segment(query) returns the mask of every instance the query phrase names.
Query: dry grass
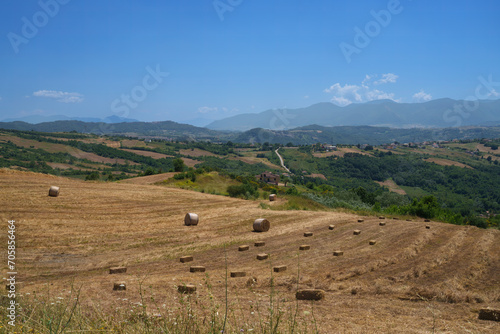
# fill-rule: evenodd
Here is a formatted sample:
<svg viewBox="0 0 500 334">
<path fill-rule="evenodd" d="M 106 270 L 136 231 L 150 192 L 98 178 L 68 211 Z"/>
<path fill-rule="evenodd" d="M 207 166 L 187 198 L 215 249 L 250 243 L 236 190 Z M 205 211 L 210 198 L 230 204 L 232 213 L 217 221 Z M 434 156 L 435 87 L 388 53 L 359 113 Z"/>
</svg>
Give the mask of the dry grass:
<svg viewBox="0 0 500 334">
<path fill-rule="evenodd" d="M 274 169 L 280 170 L 284 170 L 281 166 L 274 164 L 265 158 L 249 157 L 232 157 L 228 159 L 234 160 L 238 160 L 248 164 L 253 164 L 262 163 Z"/>
<path fill-rule="evenodd" d="M 252 320 L 251 307 L 268 298 L 271 288 L 279 296 L 284 308 L 296 306 L 295 289 L 321 289 L 326 292 L 325 299 L 314 304 L 314 314 L 320 333 L 427 333 L 431 331 L 453 333 L 496 333 L 500 331 L 500 324 L 476 319 L 478 310 L 484 306 L 500 307 L 500 231 L 430 222 L 432 229 L 427 231 L 420 222 L 393 221 L 385 227 L 379 227 L 377 217 L 364 217 L 365 223 L 356 223 L 358 216 L 339 212 L 283 211 L 259 209 L 258 201 L 248 201 L 151 185 L 87 182 L 39 174 L 1 169 L 0 174 L 0 218 L 4 223 L 14 218 L 17 227 L 19 280 L 23 282 L 22 291 L 37 294 L 66 297 L 71 285 L 82 286 L 80 300 L 85 307 L 91 306 L 111 315 L 141 302 L 140 286 L 150 287 L 144 298 L 153 298 L 162 312 L 181 306 L 177 286 L 189 283 L 196 286 L 199 299 L 211 295 L 218 302 L 224 301 L 226 272 L 224 250 L 226 244 L 228 271 L 245 270 L 250 278 L 233 278 L 228 284 L 229 303 L 236 310 L 232 318 Z M 252 232 L 253 220 L 265 215 L 274 225 L 265 235 Z M 194 229 L 183 225 L 184 214 L 191 211 L 198 212 L 203 223 Z M 298 256 L 304 230 L 313 232 L 314 247 Z M 253 244 L 257 240 L 266 241 L 265 247 L 238 253 L 238 244 Z M 56 198 L 47 197 L 47 188 L 55 183 L 65 190 Z M 108 275 L 110 266 L 127 266 L 127 274 Z M 273 265 L 286 265 L 288 270 L 271 279 Z M 113 292 L 112 286 L 119 279 L 127 284 L 127 291 Z M 189 273 L 190 265 L 207 267 L 207 273 Z M 312 312 L 311 303 L 299 301 L 300 312 Z M 178 261 L 185 254 L 192 254 L 195 260 L 187 265 Z M 270 254 L 270 260 L 255 261 L 256 254 L 262 252 Z M 0 244 L 6 245 L 6 223 L 0 237 Z M 332 252 L 338 248 L 344 251 L 344 256 L 334 257 Z M 364 232 L 357 237 L 352 234 L 354 228 L 361 228 Z M 336 226 L 334 232 L 324 228 L 333 222 Z M 369 246 L 369 240 L 377 240 L 376 245 Z M 210 288 L 206 285 L 207 274 L 210 280 Z"/>
<path fill-rule="evenodd" d="M 472 167 L 465 164 L 459 163 L 459 162 L 446 159 L 438 158 L 429 158 L 425 159 L 422 159 L 427 162 L 435 163 L 442 166 L 455 166 L 464 168 L 473 169 Z"/>
<path fill-rule="evenodd" d="M 328 179 L 322 174 L 318 173 L 312 173 L 314 174 L 306 175 L 307 177 L 320 178 L 324 180 Z"/>
<path fill-rule="evenodd" d="M 158 159 L 172 157 L 174 156 L 159 153 L 150 151 L 137 150 L 131 149 L 123 149 L 121 150 L 126 151 L 139 155 L 153 158 L 154 159 Z"/>
<path fill-rule="evenodd" d="M 13 136 L 0 135 L 0 140 L 5 141 L 9 140 L 16 145 L 23 147 L 28 148 L 32 147 L 38 149 L 42 149 L 50 153 L 68 153 L 77 158 L 81 159 L 85 159 L 89 160 L 93 162 L 115 164 L 113 163 L 125 164 L 127 160 L 121 159 L 114 159 L 103 157 L 93 153 L 85 152 L 74 147 L 68 146 L 67 145 L 44 142 L 39 142 L 35 140 L 26 139 Z M 131 165 L 137 165 L 139 164 L 132 161 L 127 162 Z M 88 142 L 95 143 L 95 140 L 86 140 Z M 86 142 L 84 139 L 83 142 Z"/>
<path fill-rule="evenodd" d="M 185 149 L 179 150 L 179 153 L 185 156 L 196 157 L 206 156 L 221 157 L 221 156 L 208 151 L 203 150 L 196 148 L 192 149 Z"/>
<path fill-rule="evenodd" d="M 390 190 L 389 191 L 397 193 L 402 195 L 406 195 L 406 192 L 397 185 L 392 179 L 389 179 L 383 182 L 375 181 L 375 182 L 384 187 L 386 187 Z"/>
<path fill-rule="evenodd" d="M 203 163 L 201 162 L 203 161 L 199 161 L 188 158 L 183 158 L 185 157 L 181 158 L 186 166 L 189 167 L 193 167 L 197 164 Z"/>
<path fill-rule="evenodd" d="M 160 182 L 162 182 L 171 178 L 175 175 L 179 173 L 175 172 L 171 172 L 169 173 L 164 173 L 158 174 L 132 178 L 121 180 L 120 183 L 124 183 L 142 185 L 149 185 L 154 184 Z"/>
<path fill-rule="evenodd" d="M 367 152 L 357 148 L 338 148 L 338 150 L 337 151 L 323 152 L 317 152 L 313 154 L 313 156 L 319 158 L 323 158 L 331 156 L 343 157 L 347 153 L 355 153 L 364 155 L 371 156 L 371 154 Z"/>
</svg>

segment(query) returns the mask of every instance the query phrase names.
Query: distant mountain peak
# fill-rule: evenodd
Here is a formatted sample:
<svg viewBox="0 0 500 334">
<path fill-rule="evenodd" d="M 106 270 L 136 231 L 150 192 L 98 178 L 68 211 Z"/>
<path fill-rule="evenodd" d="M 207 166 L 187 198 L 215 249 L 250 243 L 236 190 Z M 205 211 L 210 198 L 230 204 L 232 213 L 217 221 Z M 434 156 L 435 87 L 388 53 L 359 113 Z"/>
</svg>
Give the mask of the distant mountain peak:
<svg viewBox="0 0 500 334">
<path fill-rule="evenodd" d="M 457 105 L 462 105 L 464 101 L 444 98 L 421 103 L 401 103 L 388 99 L 352 104 L 342 107 L 329 102 L 317 103 L 305 108 L 289 109 L 282 109 L 281 115 L 277 116 L 276 111 L 270 110 L 253 114 L 241 114 L 213 122 L 205 127 L 214 130 L 245 131 L 254 128 L 259 128 L 277 130 L 284 130 L 301 127 L 313 124 L 319 124 L 323 126 L 389 126 L 395 128 L 406 128 L 413 126 L 432 128 L 439 127 L 450 127 L 455 126 L 458 116 L 449 112 L 455 110 Z M 460 118 L 462 126 L 496 123 L 500 121 L 500 100 L 480 101 L 474 112 L 474 117 Z"/>
</svg>

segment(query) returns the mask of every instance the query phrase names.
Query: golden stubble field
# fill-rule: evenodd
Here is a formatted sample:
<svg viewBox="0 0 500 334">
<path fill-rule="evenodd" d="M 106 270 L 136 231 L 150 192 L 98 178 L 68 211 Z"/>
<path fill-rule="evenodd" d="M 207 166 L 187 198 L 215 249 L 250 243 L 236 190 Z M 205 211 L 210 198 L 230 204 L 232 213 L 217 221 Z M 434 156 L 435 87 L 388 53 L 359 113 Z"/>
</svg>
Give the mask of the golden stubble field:
<svg viewBox="0 0 500 334">
<path fill-rule="evenodd" d="M 484 307 L 500 307 L 500 231 L 430 222 L 385 219 L 386 225 L 380 227 L 378 217 L 363 217 L 341 212 L 279 211 L 261 209 L 258 201 L 248 201 L 152 185 L 86 182 L 39 174 L 0 169 L 0 218 L 2 222 L 1 245 L 7 245 L 7 220 L 16 220 L 18 268 L 21 294 L 49 294 L 64 298 L 71 289 L 81 287 L 82 305 L 96 305 L 110 312 L 129 308 L 141 302 L 140 289 L 144 289 L 142 297 L 153 298 L 155 305 L 164 310 L 178 307 L 179 295 L 175 286 L 185 283 L 196 284 L 199 298 L 209 295 L 222 304 L 225 298 L 226 256 L 228 272 L 242 270 L 247 272 L 247 277 L 229 278 L 227 288 L 229 303 L 236 312 L 233 316 L 253 320 L 256 303 L 269 303 L 270 293 L 285 309 L 297 306 L 294 296 L 297 288 L 319 288 L 326 291 L 326 299 L 314 303 L 303 301 L 298 302 L 300 321 L 315 323 L 321 333 L 500 333 L 500 323 L 477 320 L 478 310 Z M 266 233 L 252 233 L 252 222 L 261 216 L 271 221 L 271 230 Z M 184 216 L 188 211 L 198 213 L 201 219 L 198 226 L 183 226 Z M 109 275 L 109 267 L 121 265 L 128 267 L 127 274 Z M 59 198 L 48 197 L 48 189 L 53 184 L 61 187 Z M 126 281 L 127 291 L 111 291 L 115 281 Z M 207 273 L 189 273 L 190 265 L 204 265 Z M 287 265 L 287 271 L 273 274 L 272 266 Z M 269 253 L 270 259 L 262 261 L 256 260 L 256 253 Z M 192 255 L 194 262 L 180 263 L 179 256 Z M 250 244 L 250 251 L 238 252 L 238 245 Z M 257 240 L 266 241 L 266 246 L 257 248 L 252 245 Z M 312 249 L 298 252 L 301 244 L 309 244 Z M 333 257 L 334 250 L 342 250 L 345 256 Z M 6 272 L 6 246 L 1 267 Z M 315 233 L 311 238 L 302 236 L 307 231 Z M 361 230 L 361 235 L 352 235 L 355 229 Z M 376 245 L 369 245 L 369 240 L 376 240 Z"/>
</svg>

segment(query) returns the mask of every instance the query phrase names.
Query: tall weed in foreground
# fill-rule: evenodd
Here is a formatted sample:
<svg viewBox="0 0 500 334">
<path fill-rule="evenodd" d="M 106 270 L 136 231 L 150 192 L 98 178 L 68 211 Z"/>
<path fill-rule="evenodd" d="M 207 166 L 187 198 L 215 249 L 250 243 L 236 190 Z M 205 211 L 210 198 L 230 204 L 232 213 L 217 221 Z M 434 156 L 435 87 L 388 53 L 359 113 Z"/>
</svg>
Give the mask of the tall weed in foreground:
<svg viewBox="0 0 500 334">
<path fill-rule="evenodd" d="M 285 333 L 295 334 L 304 333 L 318 333 L 314 311 L 300 313 L 300 303 L 277 290 L 272 268 L 268 293 L 260 288 L 258 292 L 250 285 L 246 294 L 255 296 L 251 301 L 228 289 L 226 259 L 226 280 L 224 286 L 225 291 L 214 291 L 210 276 L 206 274 L 203 280 L 203 288 L 193 294 L 177 294 L 174 300 L 158 300 L 151 285 L 147 290 L 143 285 L 145 278 L 138 279 L 139 295 L 134 298 L 140 302 L 132 303 L 132 296 L 128 295 L 129 303 L 125 307 L 117 301 L 111 308 L 102 306 L 100 300 L 82 300 L 81 288 L 58 292 L 57 296 L 51 290 L 38 294 L 26 293 L 17 297 L 18 307 L 15 327 L 9 326 L 7 316 L 9 299 L 3 297 L 0 304 L 0 333 L 39 333 L 43 334 L 76 333 L 92 333 L 155 334 L 159 333 L 178 334 L 252 333 L 272 334 Z M 300 274 L 300 259 L 298 255 L 297 286 L 298 290 Z M 225 296 L 219 299 L 216 295 Z"/>
</svg>

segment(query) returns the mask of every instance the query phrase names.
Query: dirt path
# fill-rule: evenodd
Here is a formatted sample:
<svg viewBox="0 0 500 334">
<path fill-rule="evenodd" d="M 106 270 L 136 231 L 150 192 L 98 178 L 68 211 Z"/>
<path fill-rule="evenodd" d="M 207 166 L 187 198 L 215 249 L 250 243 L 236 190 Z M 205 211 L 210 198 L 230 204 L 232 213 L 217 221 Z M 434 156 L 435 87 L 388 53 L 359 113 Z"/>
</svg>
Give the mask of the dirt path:
<svg viewBox="0 0 500 334">
<path fill-rule="evenodd" d="M 281 166 L 288 172 L 290 173 L 290 170 L 285 166 L 284 161 L 282 157 L 278 152 L 279 148 L 275 150 L 276 155 L 279 157 Z"/>
</svg>

